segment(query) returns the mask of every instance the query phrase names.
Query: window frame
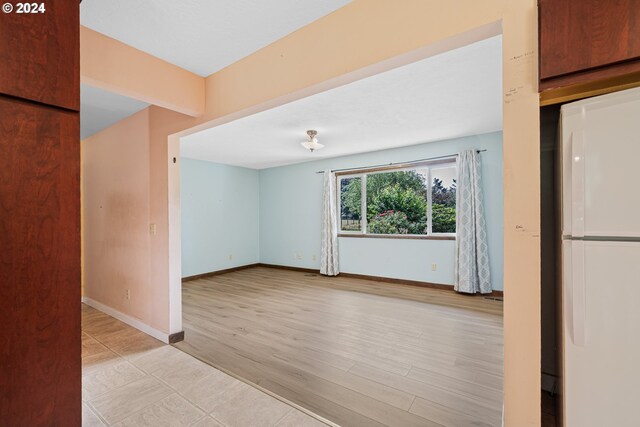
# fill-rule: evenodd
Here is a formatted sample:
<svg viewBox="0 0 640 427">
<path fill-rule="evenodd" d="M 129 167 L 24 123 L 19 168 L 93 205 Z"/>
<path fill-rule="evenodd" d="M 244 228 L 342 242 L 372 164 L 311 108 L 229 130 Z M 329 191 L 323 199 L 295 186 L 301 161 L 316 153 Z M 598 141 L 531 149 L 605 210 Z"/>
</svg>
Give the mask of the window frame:
<svg viewBox="0 0 640 427">
<path fill-rule="evenodd" d="M 375 238 L 410 239 L 441 240 L 456 240 L 456 233 L 434 233 L 432 230 L 432 203 L 433 181 L 432 170 L 454 166 L 457 181 L 458 168 L 457 170 L 457 156 L 453 156 L 436 160 L 416 162 L 360 169 L 347 170 L 336 172 L 336 215 L 338 219 L 338 237 Z M 429 190 L 427 193 L 427 234 L 389 234 L 367 233 L 366 197 L 366 180 L 367 175 L 383 173 L 417 170 L 424 170 L 427 169 L 427 181 L 429 184 Z M 361 178 L 361 208 L 360 231 L 342 230 L 341 203 L 341 180 L 351 178 Z"/>
</svg>

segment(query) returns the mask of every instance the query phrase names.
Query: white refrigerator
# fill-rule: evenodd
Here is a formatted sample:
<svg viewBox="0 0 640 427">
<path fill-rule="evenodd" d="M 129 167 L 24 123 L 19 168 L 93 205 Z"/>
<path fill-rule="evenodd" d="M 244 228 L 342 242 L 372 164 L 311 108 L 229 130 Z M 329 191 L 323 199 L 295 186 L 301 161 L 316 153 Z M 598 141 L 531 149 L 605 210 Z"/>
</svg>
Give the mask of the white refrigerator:
<svg viewBox="0 0 640 427">
<path fill-rule="evenodd" d="M 562 365 L 563 371 L 562 416 L 565 427 L 640 426 L 640 87 L 566 104 L 561 108 L 561 146 L 562 296 Z"/>
</svg>

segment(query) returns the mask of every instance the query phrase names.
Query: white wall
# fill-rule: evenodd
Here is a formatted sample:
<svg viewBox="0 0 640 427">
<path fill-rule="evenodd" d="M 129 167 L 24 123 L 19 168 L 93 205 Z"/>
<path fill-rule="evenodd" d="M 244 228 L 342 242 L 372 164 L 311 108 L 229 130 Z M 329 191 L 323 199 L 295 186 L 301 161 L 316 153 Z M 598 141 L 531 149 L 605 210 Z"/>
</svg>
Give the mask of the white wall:
<svg viewBox="0 0 640 427">
<path fill-rule="evenodd" d="M 320 231 L 322 195 L 322 175 L 314 173 L 318 170 L 356 167 L 406 161 L 453 154 L 465 149 L 487 149 L 481 155 L 483 168 L 482 172 L 489 243 L 490 261 L 493 289 L 503 290 L 503 185 L 502 162 L 502 133 L 487 134 L 368 153 L 261 170 L 260 175 L 260 259 L 262 263 L 319 269 Z M 381 239 L 340 237 L 339 242 L 341 271 L 352 273 L 413 280 L 452 285 L 454 281 L 454 261 L 455 241 Z M 431 264 L 437 264 L 436 272 L 431 270 Z"/>
<path fill-rule="evenodd" d="M 182 277 L 190 276 L 259 262 L 259 172 L 255 170 L 190 159 L 182 157 L 180 169 L 182 252 Z"/>
</svg>

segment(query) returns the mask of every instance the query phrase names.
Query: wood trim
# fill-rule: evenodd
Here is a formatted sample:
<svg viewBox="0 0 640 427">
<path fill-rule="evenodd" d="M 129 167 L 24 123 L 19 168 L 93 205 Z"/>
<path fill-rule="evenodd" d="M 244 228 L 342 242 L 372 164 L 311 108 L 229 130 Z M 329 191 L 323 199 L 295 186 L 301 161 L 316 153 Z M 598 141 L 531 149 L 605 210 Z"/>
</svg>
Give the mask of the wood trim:
<svg viewBox="0 0 640 427">
<path fill-rule="evenodd" d="M 553 105 L 590 97 L 632 88 L 640 86 L 640 72 L 620 76 L 606 79 L 568 86 L 555 88 L 546 90 L 540 94 L 540 106 Z"/>
<path fill-rule="evenodd" d="M 320 274 L 319 270 L 314 269 L 289 266 L 270 264 L 259 263 L 254 266 L 262 267 L 279 269 L 284 270 L 294 271 L 308 273 Z"/>
<path fill-rule="evenodd" d="M 205 278 L 237 271 L 254 267 L 262 265 L 258 263 L 253 263 L 255 264 L 250 264 L 231 268 L 220 270 L 184 277 L 182 279 L 182 283 L 203 278 Z"/>
<path fill-rule="evenodd" d="M 379 276 L 375 276 L 341 272 L 338 276 L 342 277 L 359 279 L 398 284 L 422 287 L 447 291 L 455 292 L 453 289 L 453 285 L 442 284 L 427 282 L 404 279 L 391 278 Z M 503 297 L 503 291 L 494 291 L 490 294 L 463 294 L 461 295 L 478 296 L 486 296 Z"/>
<path fill-rule="evenodd" d="M 543 106 L 561 103 L 617 91 L 640 86 L 640 60 L 629 63 L 617 65 L 594 71 L 579 73 L 540 82 L 540 105 Z"/>
<path fill-rule="evenodd" d="M 340 272 L 338 277 L 343 277 L 389 283 L 423 287 L 451 292 L 455 292 L 453 289 L 453 285 L 442 284 L 404 279 L 391 278 L 379 276 L 366 275 L 351 273 Z M 256 266 L 293 271 L 320 274 L 318 270 L 305 268 L 260 263 L 255 265 Z M 491 294 L 464 294 L 462 295 L 477 296 L 484 296 L 503 297 L 503 291 L 494 290 Z"/>
<path fill-rule="evenodd" d="M 169 344 L 172 344 L 184 341 L 185 332 L 183 331 L 179 331 L 181 332 L 174 333 L 169 335 L 168 338 Z"/>
<path fill-rule="evenodd" d="M 435 289 L 446 290 L 452 290 L 454 285 L 441 284 L 403 279 L 391 278 L 379 276 L 365 275 L 361 274 L 349 273 L 345 273 L 341 272 L 338 276 L 342 277 L 374 281 L 406 285 L 423 287 Z"/>
<path fill-rule="evenodd" d="M 351 170 L 347 170 L 335 172 L 336 177 L 344 175 L 355 175 L 394 170 L 399 170 L 424 166 L 432 166 L 440 164 L 455 163 L 456 161 L 457 155 L 453 155 L 450 157 L 441 159 L 420 161 L 416 162 L 397 163 L 392 165 L 372 167 L 363 169 L 355 168 Z"/>
<path fill-rule="evenodd" d="M 337 237 L 362 238 L 371 238 L 394 239 L 405 239 L 428 240 L 456 240 L 456 236 L 445 236 L 423 235 L 408 235 L 398 234 L 394 235 L 374 234 L 363 234 L 339 233 Z"/>
</svg>

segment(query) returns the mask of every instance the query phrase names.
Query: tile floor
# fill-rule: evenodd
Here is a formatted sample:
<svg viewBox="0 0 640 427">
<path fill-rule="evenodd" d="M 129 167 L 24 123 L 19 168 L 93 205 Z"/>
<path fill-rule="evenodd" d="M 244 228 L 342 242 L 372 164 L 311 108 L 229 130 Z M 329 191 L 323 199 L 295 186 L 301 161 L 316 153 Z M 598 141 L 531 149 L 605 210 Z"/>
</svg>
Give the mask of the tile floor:
<svg viewBox="0 0 640 427">
<path fill-rule="evenodd" d="M 325 424 L 249 385 L 232 377 L 101 312 L 84 304 L 82 308 L 83 416 L 83 427 L 112 426 L 129 426 L 262 427 L 321 427 Z"/>
</svg>

